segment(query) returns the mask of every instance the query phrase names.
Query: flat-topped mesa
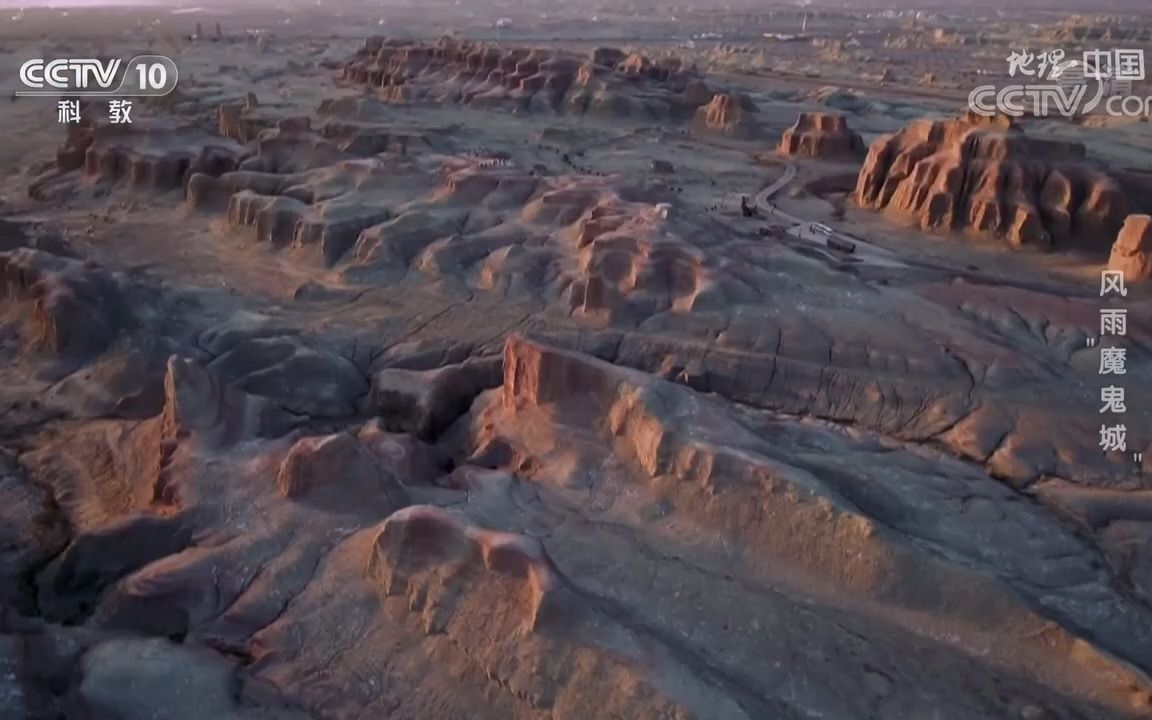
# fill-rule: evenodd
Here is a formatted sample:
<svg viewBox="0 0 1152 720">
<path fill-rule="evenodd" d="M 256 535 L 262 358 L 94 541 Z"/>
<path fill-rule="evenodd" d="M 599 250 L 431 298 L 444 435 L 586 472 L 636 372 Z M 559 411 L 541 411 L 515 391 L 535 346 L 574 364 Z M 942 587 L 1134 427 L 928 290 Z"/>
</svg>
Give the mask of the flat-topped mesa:
<svg viewBox="0 0 1152 720">
<path fill-rule="evenodd" d="M 436 633 L 452 622 L 454 616 L 482 618 L 497 625 L 502 632 L 535 631 L 542 629 L 542 624 L 557 617 L 559 578 L 540 542 L 528 536 L 480 529 L 463 516 L 433 506 L 410 506 L 393 513 L 381 526 L 367 561 L 366 576 L 380 581 L 385 595 L 407 595 L 413 610 L 421 613 L 425 632 Z"/>
<path fill-rule="evenodd" d="M 898 133 L 882 136 L 870 146 L 853 197 L 859 206 L 910 221 L 923 230 L 961 231 L 1006 241 L 1015 247 L 1030 246 L 1046 249 L 1076 244 L 1098 249 L 1118 232 L 1131 204 L 1116 179 L 1089 163 L 1083 144 L 1034 138 L 1026 135 L 1010 118 L 969 115 L 951 120 L 915 120 Z"/>
<path fill-rule="evenodd" d="M 708 104 L 697 109 L 693 124 L 696 131 L 714 132 L 741 139 L 750 139 L 758 137 L 761 133 L 761 128 L 754 115 L 756 108 L 752 101 L 747 95 L 740 93 L 716 93 Z"/>
<path fill-rule="evenodd" d="M 399 478 L 381 464 L 360 439 L 347 432 L 340 432 L 332 435 L 302 438 L 294 444 L 280 466 L 277 478 L 277 486 L 281 495 L 296 502 L 309 504 L 334 512 L 351 514 L 364 513 L 385 516 L 408 504 L 407 497 Z"/>
<path fill-rule="evenodd" d="M 778 154 L 789 157 L 835 158 L 853 159 L 862 157 L 866 152 L 866 147 L 860 135 L 849 129 L 846 119 L 841 115 L 825 113 L 801 113 L 794 125 L 783 133 L 777 148 Z"/>
<path fill-rule="evenodd" d="M 1152 278 L 1152 216 L 1145 214 L 1134 214 L 1128 216 L 1113 245 L 1108 264 L 1108 269 L 1123 272 L 1126 282 L 1131 283 Z"/>
<path fill-rule="evenodd" d="M 105 121 L 89 121 L 70 128 L 65 144 L 57 153 L 57 170 L 61 175 L 80 169 L 87 177 L 109 182 L 125 182 L 135 188 L 162 191 L 182 188 L 191 173 L 198 172 L 216 176 L 235 168 L 243 152 L 242 146 L 231 140 L 206 132 L 194 125 L 166 120 L 144 119 L 134 124 L 112 124 Z M 38 184 L 29 189 L 33 197 L 41 194 Z"/>
</svg>

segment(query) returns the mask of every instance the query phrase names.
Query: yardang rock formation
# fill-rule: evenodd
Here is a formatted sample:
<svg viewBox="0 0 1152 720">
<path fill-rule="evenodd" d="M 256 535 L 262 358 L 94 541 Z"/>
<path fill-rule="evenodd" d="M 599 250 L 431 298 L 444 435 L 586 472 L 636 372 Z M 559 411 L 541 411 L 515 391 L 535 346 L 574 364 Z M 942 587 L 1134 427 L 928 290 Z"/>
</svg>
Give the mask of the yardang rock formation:
<svg viewBox="0 0 1152 720">
<path fill-rule="evenodd" d="M 910 221 L 922 230 L 959 231 L 1003 239 L 1015 247 L 1059 248 L 1075 244 L 1102 249 L 1115 237 L 1131 204 L 1116 179 L 1089 162 L 1083 144 L 1031 138 L 1007 117 L 985 118 L 972 114 L 952 120 L 916 120 L 898 133 L 885 136 L 872 143 L 853 196 L 860 206 Z"/>
<path fill-rule="evenodd" d="M 849 129 L 846 119 L 841 115 L 822 113 L 805 113 L 800 114 L 795 124 L 784 132 L 778 145 L 777 152 L 783 156 L 854 159 L 864 155 L 866 148 L 859 134 Z"/>
<path fill-rule="evenodd" d="M 1144 214 L 1134 214 L 1127 218 L 1112 248 L 1108 264 L 1109 269 L 1123 272 L 1127 282 L 1134 282 L 1152 278 L 1152 216 Z"/>
<path fill-rule="evenodd" d="M 376 89 L 381 99 L 395 103 L 453 103 L 541 112 L 589 113 L 614 117 L 645 119 L 665 119 L 690 115 L 694 109 L 709 99 L 701 96 L 698 74 L 672 57 L 657 62 L 638 54 L 627 55 L 614 48 L 596 48 L 587 57 L 560 50 L 537 48 L 506 48 L 443 37 L 433 45 L 409 40 L 376 37 L 368 39 L 362 49 L 344 65 L 344 80 Z"/>
</svg>

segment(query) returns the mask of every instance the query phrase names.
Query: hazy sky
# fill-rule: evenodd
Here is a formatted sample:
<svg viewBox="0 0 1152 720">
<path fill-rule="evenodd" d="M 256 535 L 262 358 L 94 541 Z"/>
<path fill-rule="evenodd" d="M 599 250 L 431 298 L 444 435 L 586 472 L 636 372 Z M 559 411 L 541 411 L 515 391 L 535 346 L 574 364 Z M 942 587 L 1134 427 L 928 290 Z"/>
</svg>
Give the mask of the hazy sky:
<svg viewBox="0 0 1152 720">
<path fill-rule="evenodd" d="M 31 8 L 88 7 L 177 4 L 182 4 L 175 2 L 166 2 L 162 0 L 0 0 L 0 8 L 8 9 Z"/>
<path fill-rule="evenodd" d="M 898 8 L 953 11 L 980 9 L 992 9 L 1006 7 L 1004 0 L 769 0 L 765 6 L 808 5 L 812 7 L 873 9 L 886 8 Z M 1015 0 L 1009 5 L 1014 9 L 1028 8 L 1053 12 L 1145 12 L 1149 11 L 1150 0 Z M 6 10 L 0 22 L 8 21 L 8 10 L 23 8 L 51 8 L 149 5 L 171 7 L 221 4 L 221 0 L 0 0 L 0 9 Z M 710 5 L 730 5 L 734 7 L 757 6 L 756 0 L 696 0 L 694 4 L 704 7 Z M 226 0 L 228 7 L 268 7 L 269 0 Z M 564 5 L 580 2 L 576 0 L 527 0 L 530 6 Z M 382 8 L 397 4 L 411 7 L 415 0 L 379 0 L 378 6 Z M 669 0 L 669 4 L 684 5 L 684 0 Z M 333 5 L 340 5 L 339 0 L 326 0 Z M 353 3 L 359 7 L 365 7 L 363 0 Z M 658 0 L 650 0 L 654 6 Z"/>
</svg>

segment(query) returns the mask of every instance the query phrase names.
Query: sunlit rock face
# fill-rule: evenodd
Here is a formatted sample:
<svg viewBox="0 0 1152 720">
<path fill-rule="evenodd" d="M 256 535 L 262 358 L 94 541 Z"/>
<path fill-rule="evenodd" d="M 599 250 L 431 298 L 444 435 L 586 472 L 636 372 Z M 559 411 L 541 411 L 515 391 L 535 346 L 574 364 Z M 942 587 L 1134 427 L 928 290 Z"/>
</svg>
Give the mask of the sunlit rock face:
<svg viewBox="0 0 1152 720">
<path fill-rule="evenodd" d="M 1117 180 L 1088 162 L 1083 144 L 1030 138 L 1007 117 L 986 118 L 971 114 L 963 118 L 941 121 L 917 120 L 896 134 L 885 136 L 872 143 L 859 176 L 854 197 L 860 206 L 911 222 L 923 230 L 960 231 L 1001 239 L 1015 247 L 1030 246 L 1046 249 L 1085 244 L 1099 248 L 1114 238 L 1128 211 L 1129 201 Z"/>
</svg>

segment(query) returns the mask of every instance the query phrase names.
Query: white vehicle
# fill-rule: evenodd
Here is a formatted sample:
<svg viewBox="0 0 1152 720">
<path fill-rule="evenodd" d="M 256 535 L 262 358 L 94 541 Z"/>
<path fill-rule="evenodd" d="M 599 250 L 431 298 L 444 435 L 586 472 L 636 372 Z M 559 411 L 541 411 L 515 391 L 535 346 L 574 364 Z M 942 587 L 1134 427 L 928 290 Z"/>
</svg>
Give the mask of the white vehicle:
<svg viewBox="0 0 1152 720">
<path fill-rule="evenodd" d="M 828 236 L 834 234 L 835 231 L 830 227 L 821 223 L 810 223 L 809 228 L 811 232 Z"/>
</svg>

